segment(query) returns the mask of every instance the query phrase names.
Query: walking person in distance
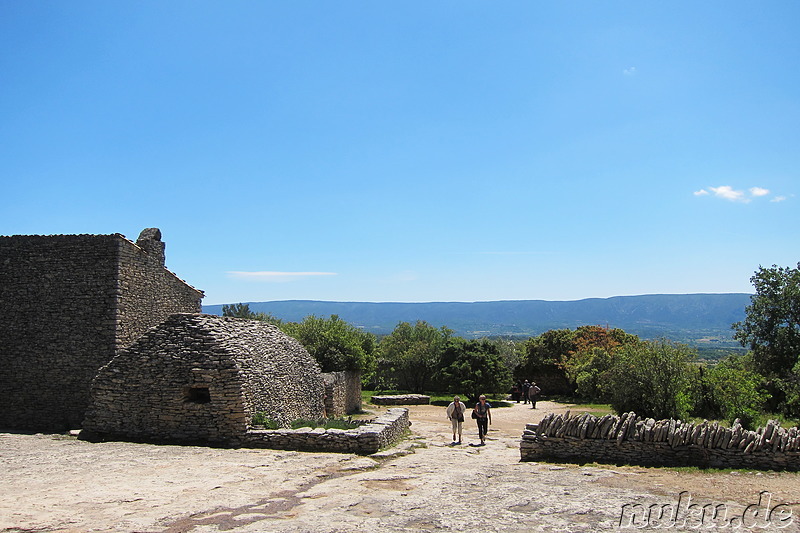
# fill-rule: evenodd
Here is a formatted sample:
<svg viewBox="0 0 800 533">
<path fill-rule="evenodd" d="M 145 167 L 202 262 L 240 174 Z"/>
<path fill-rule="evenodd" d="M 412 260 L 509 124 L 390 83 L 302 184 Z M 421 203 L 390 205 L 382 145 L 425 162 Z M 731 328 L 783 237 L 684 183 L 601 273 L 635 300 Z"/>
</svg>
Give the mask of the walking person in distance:
<svg viewBox="0 0 800 533">
<path fill-rule="evenodd" d="M 540 387 L 537 386 L 535 382 L 532 382 L 530 387 L 528 391 L 531 404 L 533 409 L 535 410 L 538 397 L 541 391 Z"/>
</svg>

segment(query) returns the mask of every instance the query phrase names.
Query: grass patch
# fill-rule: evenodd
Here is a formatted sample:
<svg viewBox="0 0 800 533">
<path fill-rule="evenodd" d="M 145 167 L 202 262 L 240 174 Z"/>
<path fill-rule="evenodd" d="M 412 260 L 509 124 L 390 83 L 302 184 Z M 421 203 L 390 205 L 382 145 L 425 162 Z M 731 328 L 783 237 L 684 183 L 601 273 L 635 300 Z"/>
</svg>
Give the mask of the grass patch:
<svg viewBox="0 0 800 533">
<path fill-rule="evenodd" d="M 770 413 L 763 413 L 755 418 L 752 424 L 753 428 L 765 427 L 770 420 L 775 420 L 779 422 L 781 427 L 788 428 L 796 426 L 800 426 L 800 420 L 798 419 L 788 418 L 780 414 Z"/>
<path fill-rule="evenodd" d="M 297 429 L 303 427 L 331 429 L 340 429 L 345 430 L 354 429 L 360 426 L 366 422 L 365 420 L 355 420 L 350 417 L 345 418 L 300 419 L 294 421 L 289 425 L 293 429 Z M 277 421 L 269 417 L 266 413 L 258 412 L 252 418 L 252 425 L 262 427 L 269 430 L 281 429 L 282 427 Z"/>
<path fill-rule="evenodd" d="M 275 420 L 269 417 L 267 413 L 262 412 L 258 412 L 253 415 L 252 420 L 252 425 L 256 426 L 260 426 L 265 429 L 274 430 L 280 428 L 280 424 Z"/>
<path fill-rule="evenodd" d="M 347 418 L 321 419 L 297 419 L 291 423 L 291 428 L 296 429 L 304 427 L 332 429 L 339 429 L 346 430 L 358 428 L 364 422 L 359 420 L 354 420 L 349 417 Z"/>
<path fill-rule="evenodd" d="M 585 404 L 573 404 L 569 407 L 573 411 L 585 412 L 595 416 L 600 417 L 611 414 L 611 415 L 615 414 L 613 410 L 610 405 L 604 404 L 594 404 L 589 403 Z"/>
</svg>

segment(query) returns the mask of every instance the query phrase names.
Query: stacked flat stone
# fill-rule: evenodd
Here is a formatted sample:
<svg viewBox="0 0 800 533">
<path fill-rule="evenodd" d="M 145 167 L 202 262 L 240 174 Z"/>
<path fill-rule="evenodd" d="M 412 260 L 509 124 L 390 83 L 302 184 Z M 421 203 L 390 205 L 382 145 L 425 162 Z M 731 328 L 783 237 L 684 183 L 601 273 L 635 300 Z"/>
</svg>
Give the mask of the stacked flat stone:
<svg viewBox="0 0 800 533">
<path fill-rule="evenodd" d="M 103 235 L 32 235 L 0 236 L 0 361 L 0 428 L 58 431 L 80 427 L 89 401 L 90 385 L 99 368 L 110 361 L 119 350 L 129 345 L 149 328 L 161 322 L 174 312 L 200 313 L 203 293 L 182 281 L 164 266 L 164 246 L 159 229 L 150 228 L 143 231 L 136 243 L 119 234 Z"/>
<path fill-rule="evenodd" d="M 250 430 L 241 445 L 247 447 L 326 452 L 370 454 L 391 446 L 400 440 L 410 424 L 407 408 L 392 408 L 382 415 L 357 428 L 348 430 L 335 429 L 311 428 L 268 430 Z"/>
<path fill-rule="evenodd" d="M 692 465 L 708 467 L 749 468 L 784 470 L 800 470 L 800 431 L 799 427 L 783 428 L 776 420 L 770 420 L 767 425 L 754 431 L 744 429 L 737 418 L 730 428 L 705 420 L 699 424 L 687 423 L 675 419 L 657 420 L 640 417 L 633 412 L 625 413 L 620 416 L 608 415 L 600 417 L 585 413 L 573 417 L 569 411 L 561 416 L 551 413 L 543 418 L 540 424 L 527 424 L 520 444 L 521 460 L 526 461 L 548 458 L 582 462 L 588 461 L 648 465 Z"/>
<path fill-rule="evenodd" d="M 361 376 L 360 372 L 350 371 L 322 373 L 322 377 L 324 381 L 325 391 L 325 406 L 327 417 L 336 417 L 361 411 Z"/>
<path fill-rule="evenodd" d="M 403 395 L 381 395 L 372 396 L 371 403 L 378 405 L 425 405 L 430 404 L 430 396 L 419 394 L 405 394 Z"/>
<path fill-rule="evenodd" d="M 150 330 L 131 346 L 122 351 L 100 370 L 92 385 L 90 405 L 83 426 L 86 439 L 102 439 L 180 442 L 236 446 L 241 445 L 256 413 L 264 413 L 286 428 L 296 419 L 318 419 L 323 417 L 323 382 L 318 364 L 301 344 L 272 325 L 258 321 L 198 314 L 176 314 Z"/>
</svg>

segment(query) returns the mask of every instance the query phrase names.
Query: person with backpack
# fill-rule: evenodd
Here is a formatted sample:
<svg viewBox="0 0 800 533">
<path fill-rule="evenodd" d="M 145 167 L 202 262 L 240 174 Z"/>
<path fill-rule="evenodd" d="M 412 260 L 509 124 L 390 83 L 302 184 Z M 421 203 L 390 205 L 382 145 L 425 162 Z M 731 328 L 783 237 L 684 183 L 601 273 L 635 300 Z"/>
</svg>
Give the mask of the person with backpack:
<svg viewBox="0 0 800 533">
<path fill-rule="evenodd" d="M 541 391 L 540 387 L 537 386 L 535 382 L 532 382 L 528 391 L 533 410 L 534 408 L 535 410 L 537 401 L 537 397 Z"/>
<path fill-rule="evenodd" d="M 525 380 L 521 387 L 521 391 L 523 398 L 523 403 L 527 405 L 529 398 L 529 391 L 531 386 L 528 380 L 526 378 Z"/>
<path fill-rule="evenodd" d="M 488 430 L 488 425 L 491 424 L 491 407 L 490 403 L 486 401 L 486 395 L 480 395 L 478 402 L 473 410 L 472 418 L 476 420 L 478 427 L 479 437 L 482 445 L 485 445 L 485 441 Z"/>
</svg>

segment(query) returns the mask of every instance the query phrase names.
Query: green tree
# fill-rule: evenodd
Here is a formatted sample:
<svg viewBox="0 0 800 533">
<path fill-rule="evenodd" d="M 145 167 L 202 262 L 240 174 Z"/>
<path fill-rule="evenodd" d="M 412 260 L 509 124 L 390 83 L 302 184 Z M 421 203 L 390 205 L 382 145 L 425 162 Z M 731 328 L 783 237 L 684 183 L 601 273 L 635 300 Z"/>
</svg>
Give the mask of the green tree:
<svg viewBox="0 0 800 533">
<path fill-rule="evenodd" d="M 222 316 L 240 318 L 263 321 L 280 327 L 282 320 L 274 316 L 270 313 L 256 312 L 251 311 L 248 304 L 240 303 L 235 304 L 224 304 L 222 310 Z"/>
<path fill-rule="evenodd" d="M 281 329 L 288 335 L 298 340 L 319 363 L 323 372 L 350 370 L 358 371 L 364 374 L 368 374 L 373 370 L 375 363 L 376 340 L 374 335 L 363 331 L 341 319 L 336 315 L 332 315 L 327 319 L 312 315 L 307 317 L 300 323 L 291 322 L 282 324 Z"/>
<path fill-rule="evenodd" d="M 751 304 L 745 308 L 746 316 L 744 320 L 733 324 L 734 336 L 741 344 L 751 350 L 756 370 L 767 378 L 769 391 L 776 402 L 772 406 L 788 416 L 800 417 L 800 262 L 796 268 L 774 266 L 770 268 L 761 267 L 750 280 L 756 290 L 751 299 Z"/>
<path fill-rule="evenodd" d="M 507 391 L 511 385 L 512 375 L 504 363 L 502 355 L 496 343 L 485 339 L 481 340 L 467 340 L 460 338 L 455 338 L 450 340 L 442 355 L 441 364 L 441 378 L 448 391 L 452 393 L 465 393 L 471 401 L 477 401 L 479 394 L 489 394 Z"/>
<path fill-rule="evenodd" d="M 743 426 L 751 429 L 760 414 L 769 395 L 764 388 L 764 377 L 752 370 L 752 363 L 751 356 L 730 355 L 708 369 L 700 368 L 696 388 L 700 389 L 707 397 L 695 402 L 699 406 L 705 409 L 695 414 L 708 418 L 720 418 L 730 421 L 739 418 Z"/>
<path fill-rule="evenodd" d="M 575 332 L 568 329 L 560 329 L 556 330 L 549 330 L 536 337 L 532 337 L 525 342 L 525 358 L 520 371 L 524 376 L 535 374 L 544 370 L 559 369 L 569 353 L 575 350 Z"/>
<path fill-rule="evenodd" d="M 243 303 L 238 303 L 234 304 L 224 304 L 222 308 L 222 317 L 230 317 L 250 319 L 254 319 L 254 313 L 249 309 L 249 304 Z"/>
<path fill-rule="evenodd" d="M 513 375 L 523 362 L 525 356 L 524 345 L 505 338 L 486 339 L 496 346 L 504 365 L 509 372 Z"/>
<path fill-rule="evenodd" d="M 611 329 L 598 326 L 582 326 L 575 329 L 573 345 L 574 349 L 562 357 L 561 367 L 565 370 L 568 379 L 575 387 L 576 394 L 587 400 L 599 402 L 607 402 L 611 400 L 610 373 L 615 353 L 624 345 L 639 343 L 639 337 L 627 333 L 620 329 Z"/>
<path fill-rule="evenodd" d="M 576 353 L 570 360 L 567 372 L 569 378 L 575 385 L 576 394 L 581 398 L 590 401 L 602 403 L 610 402 L 612 391 L 609 374 L 611 370 L 613 359 L 613 351 L 599 347 L 592 347 Z"/>
<path fill-rule="evenodd" d="M 669 418 L 685 418 L 688 414 L 691 403 L 689 386 L 691 373 L 690 362 L 695 356 L 694 352 L 687 346 L 665 340 L 659 340 L 625 344 L 615 354 L 609 375 L 612 394 L 611 406 L 619 414 L 633 410 L 639 415 L 658 419 Z"/>
<path fill-rule="evenodd" d="M 414 327 L 406 322 L 399 323 L 392 332 L 381 340 L 379 347 L 381 355 L 387 364 L 385 371 L 393 372 L 397 377 L 398 383 L 402 388 L 417 393 L 422 393 L 431 382 L 438 370 L 441 356 L 452 331 L 444 327 L 438 329 L 423 321 L 417 321 Z"/>
<path fill-rule="evenodd" d="M 525 358 L 517 373 L 518 377 L 539 377 L 546 376 L 551 386 L 560 386 L 560 393 L 577 394 L 587 399 L 602 401 L 607 401 L 607 374 L 613 352 L 623 345 L 638 342 L 639 338 L 622 330 L 588 325 L 571 330 L 567 329 L 550 330 L 525 342 Z"/>
</svg>

